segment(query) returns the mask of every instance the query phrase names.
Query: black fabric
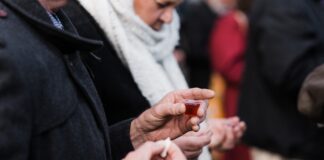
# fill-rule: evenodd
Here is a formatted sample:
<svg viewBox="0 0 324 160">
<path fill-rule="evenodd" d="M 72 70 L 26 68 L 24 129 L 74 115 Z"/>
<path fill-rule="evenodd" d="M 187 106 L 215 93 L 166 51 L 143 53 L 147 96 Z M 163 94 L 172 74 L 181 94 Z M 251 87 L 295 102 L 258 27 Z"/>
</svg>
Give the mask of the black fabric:
<svg viewBox="0 0 324 160">
<path fill-rule="evenodd" d="M 187 3 L 184 5 L 188 5 L 181 11 L 183 11 L 182 15 L 180 35 L 181 35 L 180 41 L 181 47 L 186 53 L 186 61 L 188 69 L 188 76 L 189 86 L 192 87 L 208 88 L 211 74 L 211 64 L 209 56 L 209 51 L 208 47 L 210 38 L 211 31 L 217 18 L 217 14 L 210 9 L 206 2 L 202 1 L 198 2 Z"/>
<path fill-rule="evenodd" d="M 122 63 L 113 47 L 107 38 L 106 40 L 103 32 L 91 16 L 75 1 L 71 1 L 65 10 L 82 36 L 92 38 L 103 40 L 104 46 L 99 50 L 95 51 L 90 55 L 85 55 L 83 58 L 88 67 L 88 68 L 91 73 L 106 111 L 108 123 L 113 124 L 133 117 L 137 117 L 142 112 L 150 107 L 149 103 L 141 93 L 130 72 Z"/>
<path fill-rule="evenodd" d="M 250 23 L 249 44 L 246 56 L 246 66 L 239 105 L 239 116 L 247 123 L 248 129 L 243 140 L 252 145 L 281 154 L 288 157 L 294 157 L 312 160 L 317 159 L 324 159 L 324 144 L 323 129 L 316 128 L 316 125 L 300 114 L 297 109 L 297 95 L 305 78 L 315 67 L 324 62 L 324 51 L 321 46 L 324 45 L 320 35 L 323 30 L 317 30 L 317 24 L 313 21 L 305 0 L 255 0 L 250 19 Z M 317 9 L 323 10 L 319 4 L 316 4 Z M 317 18 L 318 21 L 324 21 L 320 18 Z M 323 12 L 320 17 L 324 17 Z"/>
<path fill-rule="evenodd" d="M 111 126 L 110 129 L 111 142 L 112 146 L 112 152 L 114 159 L 119 160 L 125 157 L 125 155 L 131 151 L 129 150 L 134 148 L 133 147 L 129 137 L 130 132 L 130 128 L 131 122 L 133 119 L 129 119 L 120 122 L 116 124 Z"/>
<path fill-rule="evenodd" d="M 72 160 L 83 159 L 108 160 L 112 159 L 110 148 L 109 133 L 118 134 L 119 130 L 109 130 L 103 108 L 91 78 L 81 60 L 79 53 L 87 54 L 91 51 L 101 46 L 101 42 L 81 37 L 76 33 L 73 26 L 63 12 L 59 10 L 58 14 L 66 29 L 62 31 L 53 26 L 46 12 L 36 0 L 1 0 L 0 7 L 8 13 L 7 19 L 0 19 L 0 117 L 0 159 L 5 160 L 9 159 L 22 160 L 30 159 L 35 160 Z M 120 128 L 129 128 L 130 122 L 116 125 Z M 124 136 L 123 142 L 130 136 L 122 132 Z M 128 140 L 128 144 L 122 143 L 127 147 L 131 145 Z M 115 155 L 119 154 L 118 150 L 114 150 Z M 114 143 L 122 142 L 114 139 Z"/>
</svg>

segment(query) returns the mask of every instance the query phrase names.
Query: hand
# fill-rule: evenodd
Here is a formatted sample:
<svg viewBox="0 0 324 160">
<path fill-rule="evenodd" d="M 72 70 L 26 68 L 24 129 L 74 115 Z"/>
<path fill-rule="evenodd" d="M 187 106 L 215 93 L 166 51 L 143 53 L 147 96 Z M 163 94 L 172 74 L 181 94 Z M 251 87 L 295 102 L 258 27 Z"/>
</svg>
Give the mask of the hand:
<svg viewBox="0 0 324 160">
<path fill-rule="evenodd" d="M 228 150 L 234 148 L 235 146 L 239 141 L 243 135 L 246 129 L 246 125 L 244 122 L 240 121 L 238 117 L 232 117 L 234 118 L 222 119 L 211 119 L 208 121 L 210 129 L 213 131 L 213 134 L 210 146 L 211 148 L 219 150 Z"/>
<path fill-rule="evenodd" d="M 236 21 L 238 24 L 239 28 L 242 33 L 246 33 L 248 30 L 249 26 L 249 22 L 247 17 L 242 11 L 236 10 L 238 11 L 235 11 L 234 17 Z"/>
<path fill-rule="evenodd" d="M 167 138 L 168 137 L 174 139 L 192 130 L 197 132 L 199 129 L 199 124 L 205 119 L 206 115 L 207 105 L 201 105 L 198 110 L 197 115 L 193 117 L 184 114 L 185 112 L 185 106 L 181 102 L 186 99 L 204 100 L 212 98 L 214 96 L 214 92 L 210 90 L 205 89 L 201 89 L 195 88 L 196 89 L 191 89 L 175 91 L 168 94 L 157 104 L 153 107 L 147 110 L 143 113 L 137 118 L 132 121 L 130 131 L 130 135 L 132 143 L 135 148 L 147 141 L 155 141 Z"/>
<path fill-rule="evenodd" d="M 208 145 L 209 143 L 210 145 L 212 135 L 213 135 L 212 131 L 207 128 L 208 129 L 202 129 L 198 132 L 189 132 L 182 136 L 174 140 L 173 142 L 178 145 L 186 157 L 186 158 L 191 159 L 197 159 L 201 153 L 203 147 Z"/>
<path fill-rule="evenodd" d="M 161 158 L 160 157 L 161 152 L 162 153 L 164 149 L 164 145 L 163 145 L 160 140 L 159 142 L 147 142 L 142 146 L 138 148 L 138 149 L 134 151 L 129 153 L 123 160 L 150 160 L 163 159 Z M 185 156 L 183 154 L 179 148 L 173 143 L 172 142 L 169 149 L 167 152 L 167 157 L 164 159 L 171 160 L 186 160 Z"/>
<path fill-rule="evenodd" d="M 185 61 L 186 57 L 186 56 L 183 50 L 181 49 L 175 49 L 174 51 L 174 55 L 178 63 L 181 63 Z"/>
</svg>

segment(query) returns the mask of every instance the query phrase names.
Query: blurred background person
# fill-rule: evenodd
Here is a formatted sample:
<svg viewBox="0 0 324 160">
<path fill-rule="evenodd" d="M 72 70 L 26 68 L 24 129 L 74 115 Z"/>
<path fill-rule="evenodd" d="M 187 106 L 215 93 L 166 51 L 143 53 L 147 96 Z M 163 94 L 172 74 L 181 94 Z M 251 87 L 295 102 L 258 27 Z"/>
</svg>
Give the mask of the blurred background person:
<svg viewBox="0 0 324 160">
<path fill-rule="evenodd" d="M 223 78 L 225 83 L 226 89 L 224 93 L 224 102 L 223 106 L 224 110 L 224 117 L 230 117 L 237 116 L 237 111 L 238 95 L 241 82 L 241 78 L 242 72 L 244 68 L 244 55 L 246 47 L 246 34 L 248 26 L 247 16 L 241 11 L 238 8 L 237 0 L 213 0 L 215 1 L 219 1 L 219 8 L 223 8 L 222 12 L 217 20 L 214 24 L 210 37 L 210 49 L 211 61 L 213 73 L 219 73 Z M 229 151 L 224 154 L 224 160 L 250 160 L 250 152 L 248 148 L 242 144 Z M 244 4 L 249 3 L 245 1 Z"/>
<path fill-rule="evenodd" d="M 297 107 L 297 97 L 302 83 L 307 75 L 316 67 L 324 62 L 324 51 L 322 46 L 324 45 L 323 35 L 324 19 L 323 6 L 319 0 L 255 0 L 253 6 L 250 19 L 249 44 L 246 55 L 246 69 L 243 77 L 242 90 L 240 95 L 239 108 L 238 112 L 241 118 L 247 122 L 248 128 L 247 132 L 244 137 L 244 141 L 250 145 L 255 147 L 252 153 L 253 158 L 257 160 L 279 159 L 296 159 L 315 160 L 324 159 L 324 131 L 298 112 Z"/>
<path fill-rule="evenodd" d="M 217 72 L 221 74 L 226 81 L 225 106 L 224 106 L 226 117 L 236 116 L 237 114 L 236 110 L 238 93 L 241 77 L 242 72 L 244 68 L 244 54 L 246 46 L 246 34 L 248 26 L 247 18 L 245 14 L 233 6 L 216 21 L 212 30 L 210 40 L 210 49 L 211 61 L 213 72 Z"/>
<path fill-rule="evenodd" d="M 181 23 L 180 36 L 180 48 L 184 51 L 186 66 L 188 83 L 190 87 L 197 87 L 208 88 L 211 76 L 210 56 L 208 50 L 208 44 L 212 27 L 214 23 L 218 16 L 218 13 L 214 11 L 214 8 L 212 8 L 213 0 L 190 0 L 184 3 L 180 8 Z"/>
</svg>

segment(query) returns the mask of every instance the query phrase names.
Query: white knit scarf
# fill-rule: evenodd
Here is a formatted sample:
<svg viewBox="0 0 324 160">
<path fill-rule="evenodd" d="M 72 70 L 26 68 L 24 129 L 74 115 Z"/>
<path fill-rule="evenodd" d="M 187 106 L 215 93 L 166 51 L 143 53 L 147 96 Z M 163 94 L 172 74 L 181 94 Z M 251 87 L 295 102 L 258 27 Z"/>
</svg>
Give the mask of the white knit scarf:
<svg viewBox="0 0 324 160">
<path fill-rule="evenodd" d="M 129 69 L 135 81 L 142 93 L 153 106 L 156 103 L 167 93 L 176 89 L 183 89 L 188 87 L 183 75 L 173 55 L 174 49 L 179 39 L 179 18 L 175 11 L 173 15 L 173 20 L 171 24 L 164 24 L 160 31 L 156 31 L 142 21 L 135 13 L 133 4 L 133 0 L 79 0 L 80 4 L 90 13 L 99 25 L 113 45 L 117 52 L 119 57 L 122 61 Z"/>
</svg>

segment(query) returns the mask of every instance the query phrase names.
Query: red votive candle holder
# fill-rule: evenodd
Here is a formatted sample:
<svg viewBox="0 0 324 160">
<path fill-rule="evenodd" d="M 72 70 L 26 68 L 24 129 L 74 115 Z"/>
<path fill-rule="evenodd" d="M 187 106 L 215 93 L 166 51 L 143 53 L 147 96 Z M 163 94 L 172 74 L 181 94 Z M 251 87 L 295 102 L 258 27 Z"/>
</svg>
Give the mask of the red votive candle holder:
<svg viewBox="0 0 324 160">
<path fill-rule="evenodd" d="M 185 105 L 186 109 L 185 114 L 188 115 L 193 116 L 197 116 L 197 113 L 199 108 L 204 102 L 205 101 L 195 100 L 184 100 L 184 102 L 183 102 Z"/>
</svg>

